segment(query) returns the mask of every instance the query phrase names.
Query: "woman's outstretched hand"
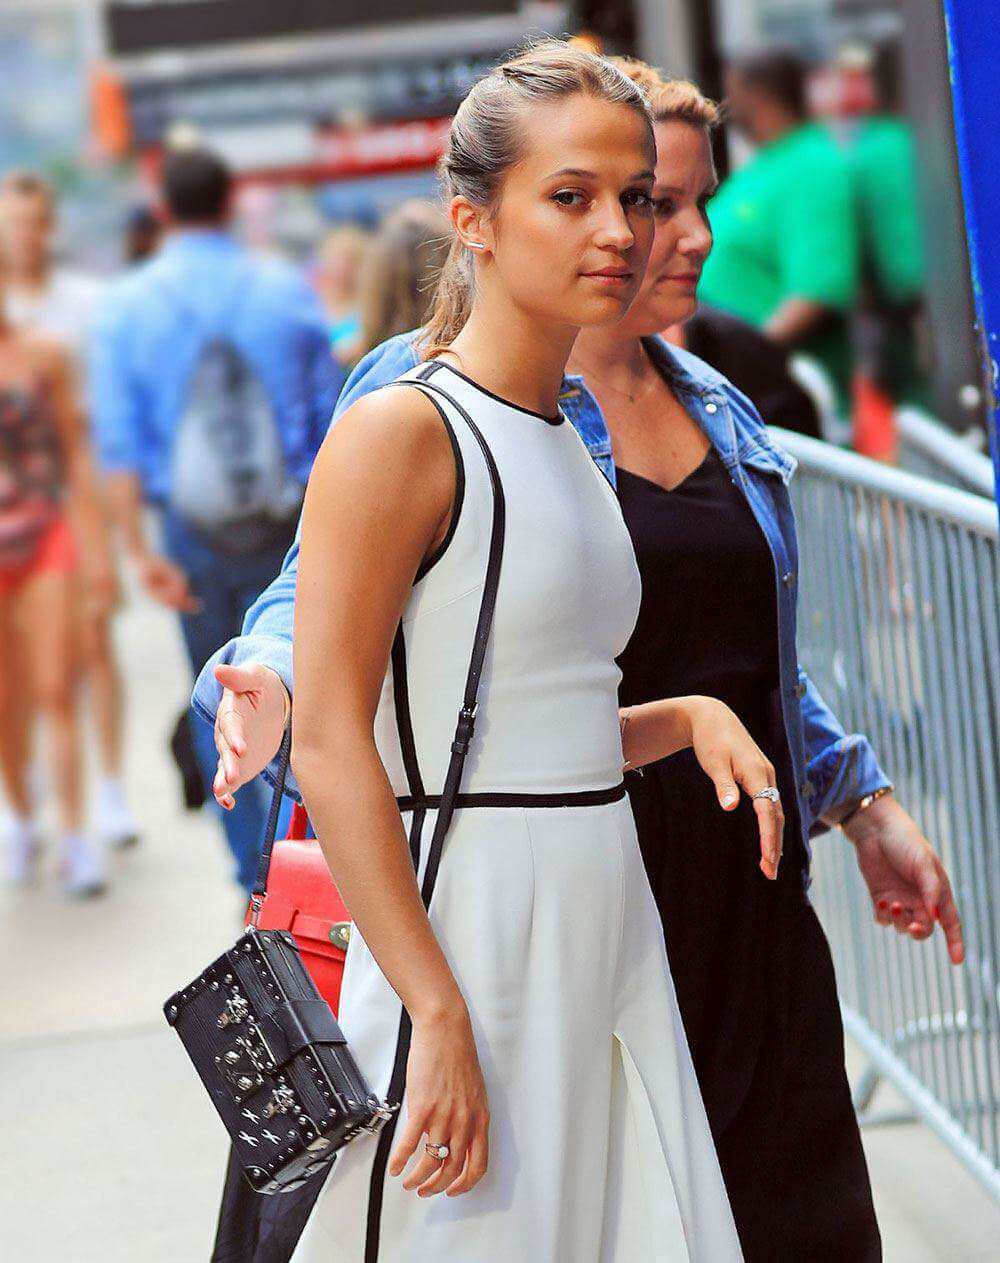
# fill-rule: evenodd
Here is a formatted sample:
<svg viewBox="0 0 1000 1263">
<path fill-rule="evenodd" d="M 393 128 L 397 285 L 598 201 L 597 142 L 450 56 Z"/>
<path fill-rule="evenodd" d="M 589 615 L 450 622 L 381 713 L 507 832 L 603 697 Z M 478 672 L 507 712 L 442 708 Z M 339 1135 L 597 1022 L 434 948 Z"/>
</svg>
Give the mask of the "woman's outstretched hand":
<svg viewBox="0 0 1000 1263">
<path fill-rule="evenodd" d="M 278 753 L 289 712 L 289 700 L 284 684 L 276 672 L 258 663 L 247 663 L 239 666 L 219 665 L 214 670 L 215 678 L 224 688 L 215 723 L 215 741 L 219 759 L 212 790 L 216 800 L 225 809 L 232 810 L 236 791 L 260 773 Z"/>
<path fill-rule="evenodd" d="M 734 712 L 717 698 L 699 698 L 691 713 L 691 745 L 700 765 L 713 782 L 723 810 L 732 811 L 738 805 L 740 787 L 752 798 L 760 832 L 761 854 L 760 868 L 770 880 L 776 879 L 782 851 L 784 816 L 780 801 L 752 797 L 763 789 L 776 786 L 775 769 Z"/>
<path fill-rule="evenodd" d="M 399 1177 L 414 1153 L 417 1159 L 403 1180 L 403 1188 L 425 1198 L 444 1191 L 451 1197 L 469 1191 L 485 1174 L 488 1162 L 489 1113 L 481 1068 L 467 1011 L 461 1010 L 448 1017 L 415 1018 L 407 1066 L 406 1091 L 407 1117 L 389 1164 L 389 1174 Z M 426 1153 L 426 1144 L 446 1145 L 449 1153 L 443 1160 Z"/>
<path fill-rule="evenodd" d="M 945 867 L 931 844 L 891 792 L 874 802 L 867 809 L 856 813 L 842 829 L 855 847 L 859 868 L 870 893 L 875 921 L 917 941 L 931 937 L 936 922 L 940 924 L 952 964 L 962 964 L 965 954 L 962 925 Z"/>
</svg>

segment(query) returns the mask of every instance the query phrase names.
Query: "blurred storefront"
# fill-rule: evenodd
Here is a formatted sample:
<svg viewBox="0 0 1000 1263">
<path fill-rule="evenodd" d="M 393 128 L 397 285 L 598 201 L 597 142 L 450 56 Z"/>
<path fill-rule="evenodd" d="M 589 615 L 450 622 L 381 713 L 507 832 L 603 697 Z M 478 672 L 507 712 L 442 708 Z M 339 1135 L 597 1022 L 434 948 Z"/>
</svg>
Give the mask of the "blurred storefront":
<svg viewBox="0 0 1000 1263">
<path fill-rule="evenodd" d="M 244 225 L 253 237 L 293 251 L 315 238 L 320 220 L 345 219 L 374 223 L 386 207 L 408 196 L 434 194 L 433 172 L 453 111 L 470 86 L 500 55 L 532 33 L 563 30 L 566 22 L 565 5 L 504 0 L 426 0 L 415 10 L 397 0 L 366 0 L 365 4 L 331 4 L 324 0 L 301 0 L 293 6 L 279 6 L 264 0 L 132 0 L 101 5 L 103 109 L 97 135 L 106 150 L 136 158 L 147 177 L 154 173 L 166 142 L 189 128 L 226 156 L 239 174 Z"/>
</svg>

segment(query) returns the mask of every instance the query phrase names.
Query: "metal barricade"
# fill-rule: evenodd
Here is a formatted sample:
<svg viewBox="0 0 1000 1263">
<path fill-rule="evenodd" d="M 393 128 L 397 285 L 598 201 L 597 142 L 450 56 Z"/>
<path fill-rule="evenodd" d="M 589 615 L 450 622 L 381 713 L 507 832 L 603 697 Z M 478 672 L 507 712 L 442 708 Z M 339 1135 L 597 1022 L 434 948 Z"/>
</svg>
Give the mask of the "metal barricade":
<svg viewBox="0 0 1000 1263">
<path fill-rule="evenodd" d="M 900 468 L 990 498 L 994 497 L 994 478 L 992 462 L 980 447 L 985 445 L 985 434 L 973 431 L 961 438 L 919 408 L 904 406 L 895 411 Z"/>
<path fill-rule="evenodd" d="M 1000 628 L 997 506 L 986 499 L 882 465 L 799 435 L 776 429 L 771 432 L 800 461 L 792 486 L 800 543 L 799 659 L 846 728 L 868 734 L 903 803 L 939 850 L 947 866 L 965 924 L 967 959 L 963 968 L 950 965 L 941 934 L 917 944 L 875 923 L 871 902 L 848 842 L 838 833 L 815 842 L 813 898 L 833 948 L 846 1029 L 869 1057 L 869 1067 L 854 1093 L 862 1122 L 880 1121 L 870 1105 L 880 1077 L 887 1079 L 1000 1201 Z"/>
</svg>

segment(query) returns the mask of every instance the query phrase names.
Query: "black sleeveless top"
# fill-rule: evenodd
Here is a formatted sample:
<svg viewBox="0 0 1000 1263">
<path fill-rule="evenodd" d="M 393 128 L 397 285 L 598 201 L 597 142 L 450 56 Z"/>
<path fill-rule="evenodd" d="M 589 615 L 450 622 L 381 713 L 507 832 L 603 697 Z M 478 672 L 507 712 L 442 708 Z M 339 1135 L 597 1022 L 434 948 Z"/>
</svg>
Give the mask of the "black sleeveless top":
<svg viewBox="0 0 1000 1263">
<path fill-rule="evenodd" d="M 780 719 L 776 581 L 771 551 L 750 507 L 713 446 L 697 469 L 671 491 L 626 469 L 616 469 L 620 503 L 634 545 L 642 580 L 642 605 L 634 634 L 618 661 L 623 673 L 619 698 L 624 706 L 673 695 L 707 694 L 728 703 L 775 766 L 786 819 L 783 856 L 777 884 L 768 882 L 759 868 L 760 846 L 756 813 L 745 794 L 735 812 L 723 812 L 711 782 L 688 750 L 626 776 L 643 856 L 661 914 L 680 1008 L 713 1131 L 724 1127 L 749 1090 L 766 1021 L 766 983 L 778 886 L 801 885 L 803 856 L 795 810 L 794 783 Z"/>
</svg>

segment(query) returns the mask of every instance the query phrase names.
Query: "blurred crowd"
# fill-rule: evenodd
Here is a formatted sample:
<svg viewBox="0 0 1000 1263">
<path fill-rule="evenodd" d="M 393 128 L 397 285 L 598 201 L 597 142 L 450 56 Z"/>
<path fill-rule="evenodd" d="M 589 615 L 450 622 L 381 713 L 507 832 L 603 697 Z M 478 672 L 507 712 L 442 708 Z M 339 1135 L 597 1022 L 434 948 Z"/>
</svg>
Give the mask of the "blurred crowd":
<svg viewBox="0 0 1000 1263">
<path fill-rule="evenodd" d="M 450 236 L 441 209 L 416 199 L 398 205 L 375 230 L 351 223 L 332 224 L 304 264 L 251 250 L 240 241 L 236 180 L 222 158 L 191 136 L 165 154 L 154 199 L 131 210 L 122 224 L 121 275 L 98 280 L 57 258 L 58 199 L 43 173 L 25 170 L 0 172 L 0 759 L 4 796 L 3 857 L 9 881 L 33 881 L 43 856 L 39 804 L 55 803 L 60 878 L 68 896 L 95 895 L 107 889 L 110 853 L 136 845 L 142 833 L 125 791 L 122 679 L 112 633 L 124 557 L 148 595 L 177 614 L 193 672 L 240 628 L 245 610 L 276 573 L 294 536 L 305 482 L 348 372 L 369 350 L 425 320 Z M 807 67 L 790 53 L 771 51 L 735 60 L 726 70 L 724 112 L 734 164 L 705 209 L 715 239 L 691 322 L 664 332 L 723 372 L 755 402 L 766 421 L 820 437 L 854 440 L 869 455 L 892 457 L 892 408 L 926 394 L 919 328 L 923 270 L 911 134 L 901 112 L 893 49 L 850 55 L 871 88 L 866 109 L 835 127 L 811 110 Z M 183 707 L 171 743 L 189 808 L 210 804 L 216 757 L 212 732 Z M 238 884 L 251 885 L 265 814 L 264 790 L 248 785 L 233 811 L 220 813 Z M 82 732 L 93 731 L 99 778 L 86 802 Z"/>
</svg>

